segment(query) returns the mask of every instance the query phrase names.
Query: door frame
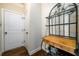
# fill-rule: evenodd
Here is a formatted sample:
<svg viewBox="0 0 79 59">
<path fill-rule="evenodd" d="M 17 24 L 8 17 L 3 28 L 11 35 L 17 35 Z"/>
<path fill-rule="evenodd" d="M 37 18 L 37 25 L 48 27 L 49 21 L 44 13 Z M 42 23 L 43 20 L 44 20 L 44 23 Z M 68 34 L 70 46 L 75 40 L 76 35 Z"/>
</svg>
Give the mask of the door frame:
<svg viewBox="0 0 79 59">
<path fill-rule="evenodd" d="M 5 31 L 5 14 L 4 16 L 5 11 L 11 12 L 17 14 L 23 15 L 23 19 L 25 16 L 25 15 L 14 10 L 11 10 L 2 8 L 1 11 L 2 23 L 2 44 L 1 42 L 2 46 L 2 52 L 5 52 L 5 33 L 4 35 Z"/>
</svg>

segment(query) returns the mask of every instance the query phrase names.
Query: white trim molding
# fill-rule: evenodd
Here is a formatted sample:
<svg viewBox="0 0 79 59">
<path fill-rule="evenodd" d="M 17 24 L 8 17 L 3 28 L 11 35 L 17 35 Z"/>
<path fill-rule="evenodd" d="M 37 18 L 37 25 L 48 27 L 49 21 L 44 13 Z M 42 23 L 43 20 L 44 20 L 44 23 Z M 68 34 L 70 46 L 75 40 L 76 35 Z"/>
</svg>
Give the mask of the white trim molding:
<svg viewBox="0 0 79 59">
<path fill-rule="evenodd" d="M 40 50 L 41 50 L 41 47 L 38 47 L 37 49 L 30 51 L 28 51 L 30 56 Z"/>
<path fill-rule="evenodd" d="M 0 56 L 2 56 L 2 52 L 0 52 Z"/>
</svg>

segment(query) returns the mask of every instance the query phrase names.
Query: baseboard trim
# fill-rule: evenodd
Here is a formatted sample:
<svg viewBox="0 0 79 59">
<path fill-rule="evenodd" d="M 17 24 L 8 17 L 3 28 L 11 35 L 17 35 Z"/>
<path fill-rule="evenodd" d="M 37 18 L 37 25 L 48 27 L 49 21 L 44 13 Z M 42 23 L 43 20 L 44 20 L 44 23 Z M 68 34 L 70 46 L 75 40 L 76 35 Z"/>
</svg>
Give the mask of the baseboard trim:
<svg viewBox="0 0 79 59">
<path fill-rule="evenodd" d="M 2 56 L 2 52 L 0 52 L 0 56 Z"/>
<path fill-rule="evenodd" d="M 41 50 L 41 47 L 38 47 L 38 48 L 29 52 L 29 54 L 30 56 L 40 50 Z"/>
</svg>

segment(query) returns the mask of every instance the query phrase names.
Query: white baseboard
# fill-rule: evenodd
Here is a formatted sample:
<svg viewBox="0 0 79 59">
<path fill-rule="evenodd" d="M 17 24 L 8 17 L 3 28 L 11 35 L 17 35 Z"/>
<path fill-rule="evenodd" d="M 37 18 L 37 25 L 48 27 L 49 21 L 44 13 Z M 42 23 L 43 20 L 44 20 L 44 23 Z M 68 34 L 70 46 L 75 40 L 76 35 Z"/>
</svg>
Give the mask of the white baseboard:
<svg viewBox="0 0 79 59">
<path fill-rule="evenodd" d="M 33 51 L 29 52 L 29 55 L 31 55 L 35 53 L 40 50 L 41 50 L 41 47 L 36 48 L 38 49 L 32 50 Z"/>
<path fill-rule="evenodd" d="M 0 56 L 2 56 L 2 52 L 0 52 Z"/>
<path fill-rule="evenodd" d="M 44 51 L 48 53 L 49 51 L 43 48 Z"/>
</svg>

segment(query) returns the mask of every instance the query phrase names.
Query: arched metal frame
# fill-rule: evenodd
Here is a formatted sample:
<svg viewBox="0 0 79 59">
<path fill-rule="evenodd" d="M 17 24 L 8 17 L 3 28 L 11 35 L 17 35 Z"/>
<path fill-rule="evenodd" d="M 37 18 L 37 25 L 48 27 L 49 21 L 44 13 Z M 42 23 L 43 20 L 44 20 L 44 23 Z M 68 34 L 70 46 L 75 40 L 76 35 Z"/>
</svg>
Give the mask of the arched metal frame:
<svg viewBox="0 0 79 59">
<path fill-rule="evenodd" d="M 70 24 L 75 24 L 76 25 L 75 28 L 76 28 L 75 40 L 76 39 L 76 50 L 75 50 L 76 55 L 79 55 L 79 43 L 78 43 L 78 7 L 76 3 L 73 3 L 67 6 L 66 8 L 64 8 L 64 4 L 63 7 L 62 6 L 61 3 L 58 3 L 50 10 L 49 15 L 47 18 L 49 23 L 48 28 L 49 27 L 49 35 L 51 35 L 50 33 L 50 26 L 53 26 L 53 25 L 50 25 L 50 23 L 51 21 L 50 20 L 51 20 L 51 18 L 54 18 L 54 17 L 59 17 L 59 20 L 60 20 L 60 15 L 63 15 L 63 22 L 64 22 L 64 18 L 65 17 L 64 14 L 68 13 L 70 15 L 70 13 L 72 13 L 75 12 L 75 20 L 77 21 L 75 23 L 70 23 L 70 17 L 69 17 L 69 23 L 68 24 L 69 24 L 69 36 L 68 37 L 70 37 Z M 62 11 L 58 13 L 56 11 L 53 13 L 53 11 L 55 8 L 58 8 L 58 11 L 60 11 L 60 9 L 62 9 Z M 60 35 L 60 26 L 59 26 L 59 36 L 62 36 Z M 68 10 L 65 9 L 69 8 Z M 72 8 L 69 8 L 69 7 L 72 7 Z M 57 25 L 60 25 L 60 24 L 57 24 Z M 63 26 L 63 29 L 64 29 L 64 26 Z M 52 13 L 54 14 L 52 15 Z M 60 21 L 59 22 L 60 23 Z M 65 31 L 63 30 L 63 31 Z M 64 34 L 64 32 L 63 33 Z M 54 35 L 52 34 L 52 35 Z M 62 8 L 61 7 L 62 7 Z M 64 36 L 64 35 L 63 35 Z"/>
</svg>

